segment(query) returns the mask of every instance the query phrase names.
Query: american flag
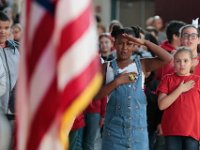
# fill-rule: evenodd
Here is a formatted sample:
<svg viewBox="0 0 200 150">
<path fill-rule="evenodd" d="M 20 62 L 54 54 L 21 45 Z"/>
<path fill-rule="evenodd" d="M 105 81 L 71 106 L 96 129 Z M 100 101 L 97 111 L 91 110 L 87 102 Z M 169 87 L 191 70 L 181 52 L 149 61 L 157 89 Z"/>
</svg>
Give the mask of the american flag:
<svg viewBox="0 0 200 150">
<path fill-rule="evenodd" d="M 100 71 L 97 43 L 96 24 L 95 26 L 94 17 L 92 13 L 92 5 L 90 0 L 25 0 L 24 18 L 25 30 L 24 37 L 22 42 L 21 51 L 21 61 L 20 65 L 17 98 L 17 150 L 58 150 L 65 149 L 68 133 L 75 117 L 87 106 L 100 87 L 102 78 Z"/>
</svg>

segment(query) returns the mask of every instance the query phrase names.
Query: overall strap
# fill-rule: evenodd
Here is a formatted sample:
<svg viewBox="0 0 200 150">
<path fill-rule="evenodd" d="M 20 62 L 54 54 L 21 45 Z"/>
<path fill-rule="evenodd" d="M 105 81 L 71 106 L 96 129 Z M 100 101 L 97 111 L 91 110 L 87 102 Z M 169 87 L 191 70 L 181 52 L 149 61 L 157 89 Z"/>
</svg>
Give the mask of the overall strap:
<svg viewBox="0 0 200 150">
<path fill-rule="evenodd" d="M 116 60 L 112 60 L 114 61 L 111 61 L 111 66 L 113 69 L 114 73 L 114 77 L 115 77 L 119 74 L 118 69 L 119 69 L 117 64 Z"/>
<path fill-rule="evenodd" d="M 142 75 L 142 67 L 139 56 L 136 56 L 135 59 L 134 58 L 137 68 L 139 76 L 140 75 Z"/>
</svg>

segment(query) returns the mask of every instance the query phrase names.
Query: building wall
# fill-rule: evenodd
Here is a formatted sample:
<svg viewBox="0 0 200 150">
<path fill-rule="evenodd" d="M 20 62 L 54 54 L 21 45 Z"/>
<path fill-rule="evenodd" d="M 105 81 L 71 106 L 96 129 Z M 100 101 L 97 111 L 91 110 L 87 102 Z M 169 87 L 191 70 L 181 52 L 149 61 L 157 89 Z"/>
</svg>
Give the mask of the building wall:
<svg viewBox="0 0 200 150">
<path fill-rule="evenodd" d="M 108 26 L 111 20 L 114 19 L 121 21 L 124 26 L 138 25 L 142 27 L 145 27 L 145 22 L 147 18 L 154 15 L 155 13 L 155 6 L 154 1 L 144 0 L 115 0 L 115 3 L 113 2 L 114 0 L 94 0 L 94 9 L 96 14 L 101 17 L 102 21 L 102 23 Z M 110 8 L 115 9 L 114 12 L 116 13 L 114 18 L 111 18 L 111 12 L 113 12 L 114 11 Z M 111 4 L 115 4 L 114 7 L 113 6 L 111 7 Z"/>
<path fill-rule="evenodd" d="M 163 19 L 166 22 L 176 19 L 176 20 L 180 20 L 184 21 L 188 23 L 191 23 L 192 19 L 194 19 L 198 17 L 200 17 L 200 0 L 155 0 L 155 10 L 156 14 L 160 15 Z"/>
<path fill-rule="evenodd" d="M 119 0 L 120 5 L 119 14 L 119 19 L 122 23 L 125 26 L 138 25 L 142 27 L 145 27 L 145 23 L 147 18 L 154 15 L 155 8 L 154 3 L 153 1 L 125 1 L 121 0 L 120 2 Z"/>
<path fill-rule="evenodd" d="M 100 18 L 101 16 L 102 24 L 103 24 L 107 27 L 109 25 L 111 18 L 111 1 L 109 0 L 93 0 L 94 4 L 94 8 L 95 14 L 99 16 Z"/>
</svg>

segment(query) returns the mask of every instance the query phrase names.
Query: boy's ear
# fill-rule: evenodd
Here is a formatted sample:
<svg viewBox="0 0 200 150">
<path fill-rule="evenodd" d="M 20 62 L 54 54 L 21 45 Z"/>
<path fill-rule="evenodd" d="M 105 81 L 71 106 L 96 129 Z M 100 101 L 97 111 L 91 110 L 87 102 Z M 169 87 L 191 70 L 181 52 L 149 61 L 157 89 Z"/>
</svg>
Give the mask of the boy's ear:
<svg viewBox="0 0 200 150">
<path fill-rule="evenodd" d="M 175 34 L 173 34 L 173 39 L 176 39 L 180 37 Z"/>
</svg>

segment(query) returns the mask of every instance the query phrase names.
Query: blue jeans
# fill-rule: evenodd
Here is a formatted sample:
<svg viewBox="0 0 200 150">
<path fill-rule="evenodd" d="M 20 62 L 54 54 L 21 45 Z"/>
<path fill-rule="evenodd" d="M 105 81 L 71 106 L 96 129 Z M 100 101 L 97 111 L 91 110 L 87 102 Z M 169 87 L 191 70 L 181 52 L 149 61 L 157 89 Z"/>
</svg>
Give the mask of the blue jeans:
<svg viewBox="0 0 200 150">
<path fill-rule="evenodd" d="M 71 131 L 69 134 L 69 150 L 82 150 L 82 146 L 83 132 L 83 128 L 81 128 L 75 131 Z"/>
<path fill-rule="evenodd" d="M 191 137 L 181 136 L 166 136 L 166 142 L 167 150 L 199 150 L 199 141 L 196 140 Z"/>
<path fill-rule="evenodd" d="M 156 142 L 154 146 L 154 150 L 166 150 L 166 145 L 165 136 L 157 135 L 156 140 Z"/>
<path fill-rule="evenodd" d="M 94 150 L 94 147 L 96 139 L 97 133 L 100 132 L 100 128 L 99 124 L 100 118 L 100 114 L 98 113 L 88 113 L 85 115 L 85 119 L 86 125 L 84 129 L 84 135 L 83 150 Z"/>
</svg>

